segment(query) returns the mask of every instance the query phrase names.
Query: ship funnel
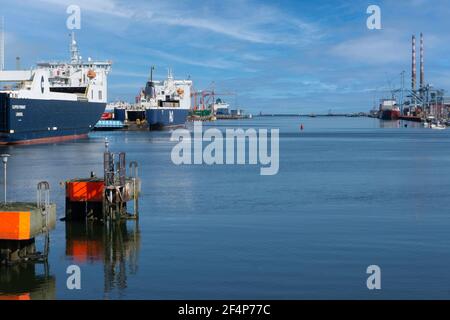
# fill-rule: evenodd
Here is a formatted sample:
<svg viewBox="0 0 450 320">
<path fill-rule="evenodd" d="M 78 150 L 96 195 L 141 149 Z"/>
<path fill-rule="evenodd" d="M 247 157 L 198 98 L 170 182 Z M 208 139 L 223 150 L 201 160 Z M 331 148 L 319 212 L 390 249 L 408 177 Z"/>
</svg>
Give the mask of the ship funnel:
<svg viewBox="0 0 450 320">
<path fill-rule="evenodd" d="M 411 84 L 413 93 L 416 89 L 416 39 L 414 34 L 412 37 L 412 75 L 411 73 L 412 79 L 411 78 L 412 82 Z"/>
<path fill-rule="evenodd" d="M 423 88 L 424 86 L 424 44 L 423 33 L 421 33 L 420 36 L 420 88 Z"/>
</svg>

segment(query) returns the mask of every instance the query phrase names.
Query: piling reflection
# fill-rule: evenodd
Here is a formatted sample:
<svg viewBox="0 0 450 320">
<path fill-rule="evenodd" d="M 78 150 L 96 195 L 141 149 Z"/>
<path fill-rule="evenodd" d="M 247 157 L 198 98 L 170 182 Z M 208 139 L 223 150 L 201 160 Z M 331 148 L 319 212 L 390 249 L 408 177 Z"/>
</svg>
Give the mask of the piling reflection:
<svg viewBox="0 0 450 320">
<path fill-rule="evenodd" d="M 0 300 L 54 300 L 56 297 L 56 280 L 54 276 L 50 274 L 48 263 L 37 264 L 33 263 L 22 263 L 0 268 Z"/>
<path fill-rule="evenodd" d="M 138 266 L 138 259 L 140 248 L 140 233 L 138 223 L 134 221 L 115 223 L 100 224 L 93 221 L 88 221 L 84 222 L 66 222 L 66 256 L 73 259 L 74 263 L 103 263 L 104 271 L 104 289 L 105 295 L 116 288 L 120 291 L 124 290 L 127 286 L 127 277 L 136 273 Z"/>
</svg>

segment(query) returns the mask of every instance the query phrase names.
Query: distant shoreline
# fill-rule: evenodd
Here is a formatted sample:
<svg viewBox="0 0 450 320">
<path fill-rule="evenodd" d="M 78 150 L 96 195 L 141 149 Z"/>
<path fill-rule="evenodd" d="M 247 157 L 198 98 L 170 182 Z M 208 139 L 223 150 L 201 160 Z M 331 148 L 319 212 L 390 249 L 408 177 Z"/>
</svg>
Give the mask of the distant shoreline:
<svg viewBox="0 0 450 320">
<path fill-rule="evenodd" d="M 254 117 L 359 117 L 368 116 L 368 114 L 366 113 L 361 112 L 359 113 L 352 113 L 332 114 L 255 114 Z"/>
</svg>

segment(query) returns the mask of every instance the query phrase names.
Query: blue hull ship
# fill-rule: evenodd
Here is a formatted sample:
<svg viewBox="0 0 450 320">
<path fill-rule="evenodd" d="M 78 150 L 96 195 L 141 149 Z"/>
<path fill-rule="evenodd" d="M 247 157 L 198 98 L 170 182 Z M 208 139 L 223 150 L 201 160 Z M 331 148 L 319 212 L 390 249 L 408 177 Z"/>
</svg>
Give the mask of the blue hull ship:
<svg viewBox="0 0 450 320">
<path fill-rule="evenodd" d="M 106 103 L 96 103 L 79 101 L 75 101 L 27 99 L 19 99 L 9 98 L 5 93 L 0 93 L 0 144 L 21 144 L 44 143 L 60 141 L 86 137 L 91 129 L 92 129 L 100 118 L 106 107 Z"/>
<path fill-rule="evenodd" d="M 70 49 L 72 59 L 68 62 L 40 62 L 32 70 L 0 70 L 0 82 L 8 84 L 0 90 L 0 144 L 18 144 L 45 143 L 86 137 L 100 119 L 106 107 L 107 97 L 107 76 L 111 68 L 111 61 L 82 60 L 80 55 L 74 33 L 72 33 Z"/>
<path fill-rule="evenodd" d="M 170 128 L 182 126 L 186 123 L 189 112 L 191 108 L 191 90 L 194 83 L 190 80 L 175 80 L 171 71 L 169 68 L 167 79 L 160 81 L 154 81 L 151 73 L 150 80 L 146 83 L 145 89 L 141 91 L 138 97 L 137 107 L 145 111 L 145 118 L 148 124 L 150 130 L 161 130 L 166 128 Z M 152 73 L 154 68 L 152 68 Z"/>
<path fill-rule="evenodd" d="M 186 121 L 190 110 L 184 109 L 164 109 L 160 108 L 158 109 L 146 109 L 146 119 L 148 123 L 150 130 L 161 130 L 165 128 L 170 128 L 184 126 Z"/>
</svg>

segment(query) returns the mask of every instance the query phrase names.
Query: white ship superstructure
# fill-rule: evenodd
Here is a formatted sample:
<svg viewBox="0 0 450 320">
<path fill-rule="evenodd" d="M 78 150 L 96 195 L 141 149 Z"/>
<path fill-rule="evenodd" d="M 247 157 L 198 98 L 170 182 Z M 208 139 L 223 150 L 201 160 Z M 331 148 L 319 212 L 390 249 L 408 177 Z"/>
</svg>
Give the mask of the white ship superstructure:
<svg viewBox="0 0 450 320">
<path fill-rule="evenodd" d="M 170 108 L 191 109 L 191 90 L 193 83 L 191 80 L 175 80 L 171 71 L 169 68 L 167 79 L 160 81 L 155 81 L 151 80 L 147 82 L 146 87 L 141 93 L 139 102 L 137 103 L 146 109 L 153 108 Z"/>
<path fill-rule="evenodd" d="M 162 81 L 153 81 L 152 77 L 146 84 L 145 88 L 140 94 L 138 101 L 138 105 L 145 109 L 146 113 L 146 120 L 151 130 L 184 125 L 187 119 L 188 114 L 191 109 L 191 92 L 193 84 L 192 80 L 175 80 L 171 71 L 169 68 L 167 79 Z"/>
<path fill-rule="evenodd" d="M 226 115 L 229 114 L 229 109 L 230 105 L 219 98 L 218 98 L 215 103 L 212 104 L 212 110 L 214 114 L 222 115 Z"/>
<path fill-rule="evenodd" d="M 84 99 L 90 102 L 96 102 L 107 103 L 107 77 L 111 69 L 112 61 L 93 61 L 90 57 L 84 62 L 80 56 L 77 43 L 75 39 L 75 35 L 72 31 L 71 45 L 70 43 L 71 60 L 70 63 L 64 62 L 41 62 L 37 64 L 37 68 L 43 70 L 47 71 L 50 90 L 52 92 L 72 93 L 77 95 L 78 99 Z"/>
</svg>

